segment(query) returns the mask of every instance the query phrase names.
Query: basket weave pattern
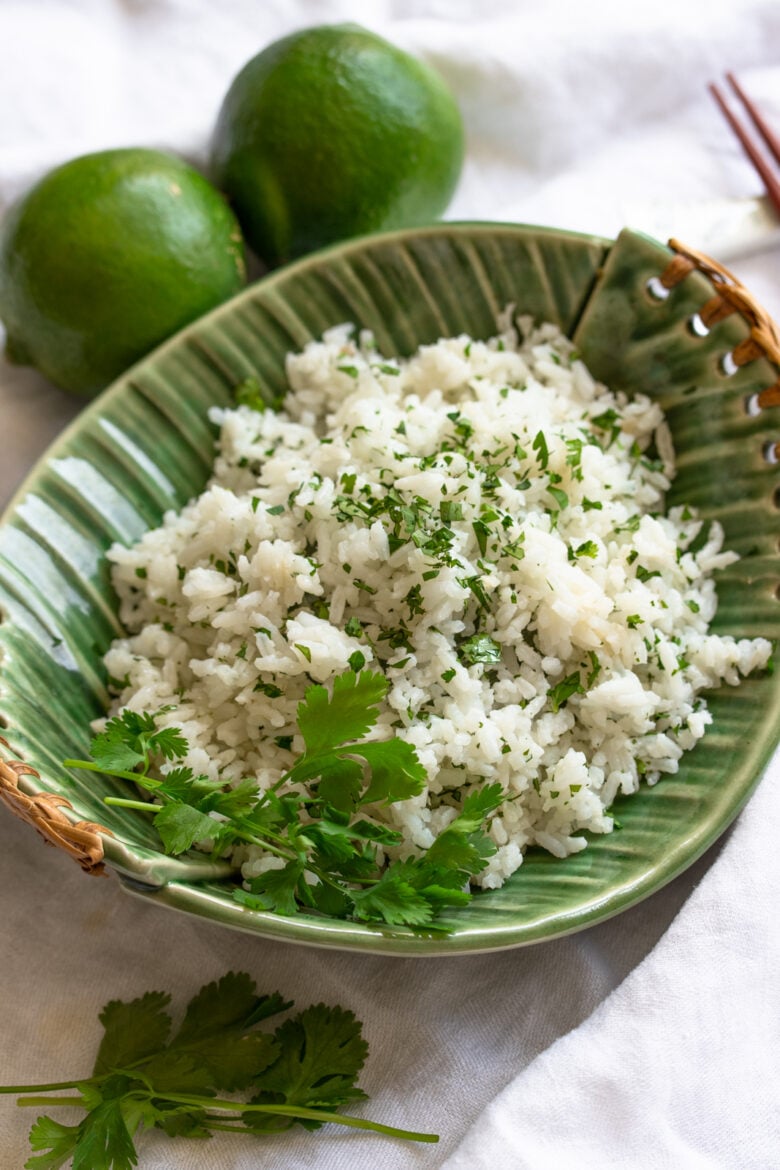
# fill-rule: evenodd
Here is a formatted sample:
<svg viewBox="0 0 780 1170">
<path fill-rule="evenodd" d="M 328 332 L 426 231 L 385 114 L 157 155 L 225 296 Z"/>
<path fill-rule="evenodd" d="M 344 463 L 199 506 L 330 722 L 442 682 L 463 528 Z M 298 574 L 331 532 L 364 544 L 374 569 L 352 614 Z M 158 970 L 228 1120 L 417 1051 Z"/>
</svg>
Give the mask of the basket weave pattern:
<svg viewBox="0 0 780 1170">
<path fill-rule="evenodd" d="M 100 834 L 111 832 L 107 829 L 95 823 L 84 821 L 72 822 L 63 810 L 74 807 L 66 798 L 50 793 L 27 794 L 19 789 L 19 777 L 26 775 L 39 779 L 39 773 L 20 759 L 0 759 L 0 800 L 13 814 L 34 827 L 47 843 L 62 849 L 78 863 L 84 871 L 92 875 L 105 875 L 103 843 Z M 8 750 L 9 744 L 0 737 L 0 744 Z"/>
</svg>

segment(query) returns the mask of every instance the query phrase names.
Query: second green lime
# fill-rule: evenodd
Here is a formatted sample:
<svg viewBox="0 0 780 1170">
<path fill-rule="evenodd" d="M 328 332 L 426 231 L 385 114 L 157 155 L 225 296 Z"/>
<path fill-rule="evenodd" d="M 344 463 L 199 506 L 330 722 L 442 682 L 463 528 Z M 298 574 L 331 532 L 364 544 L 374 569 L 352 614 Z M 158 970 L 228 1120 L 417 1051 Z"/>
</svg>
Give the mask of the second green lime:
<svg viewBox="0 0 780 1170">
<path fill-rule="evenodd" d="M 219 114 L 212 145 L 213 179 L 231 200 L 247 240 L 265 263 L 272 266 L 337 240 L 377 230 L 420 225 L 438 218 L 448 205 L 460 175 L 464 150 L 463 124 L 455 99 L 442 78 L 428 65 L 355 24 L 310 27 L 275 42 L 247 63 L 231 85 Z"/>
<path fill-rule="evenodd" d="M 131 148 L 98 152 L 76 158 L 48 173 L 8 213 L 0 231 L 0 315 L 7 333 L 6 349 L 10 361 L 32 365 L 61 387 L 86 396 L 97 393 L 134 362 L 181 327 L 238 291 L 245 282 L 244 248 L 239 226 L 224 198 L 199 173 L 179 159 L 157 151 Z"/>
</svg>

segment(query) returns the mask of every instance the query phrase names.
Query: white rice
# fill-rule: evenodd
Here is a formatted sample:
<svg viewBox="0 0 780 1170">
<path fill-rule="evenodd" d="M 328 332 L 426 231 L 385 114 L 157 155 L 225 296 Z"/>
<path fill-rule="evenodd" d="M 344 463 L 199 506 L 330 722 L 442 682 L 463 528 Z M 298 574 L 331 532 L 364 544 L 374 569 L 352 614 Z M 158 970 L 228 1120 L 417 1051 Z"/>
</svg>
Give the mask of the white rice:
<svg viewBox="0 0 780 1170">
<path fill-rule="evenodd" d="M 672 444 L 659 407 L 639 393 L 629 400 L 596 383 L 559 330 L 507 314 L 498 336 L 485 343 L 462 336 L 424 346 L 408 361 L 382 358 L 369 335 L 341 326 L 287 361 L 290 392 L 281 411 L 212 410 L 221 433 L 214 473 L 204 493 L 129 549 L 115 546 L 110 553 L 126 636 L 105 656 L 109 674 L 124 682 L 115 709 L 174 707 L 160 722 L 182 727 L 192 749 L 184 762 L 212 778 L 254 777 L 261 789 L 275 782 L 303 747 L 295 728 L 296 706 L 311 682 L 328 683 L 358 651 L 390 681 L 375 737 L 395 734 L 415 746 L 429 778 L 422 795 L 373 812 L 405 835 L 401 857 L 426 848 L 453 817 L 466 791 L 499 780 L 508 796 L 490 828 L 498 849 L 478 883 L 495 888 L 520 866 L 526 847 L 536 844 L 562 858 L 587 846 L 583 832 L 610 833 L 612 801 L 677 770 L 681 756 L 700 739 L 711 719 L 701 692 L 766 665 L 771 643 L 708 634 L 717 605 L 713 573 L 737 558 L 722 549 L 722 530 L 713 522 L 703 540 L 702 523 L 685 507 L 664 511 L 664 496 L 673 474 Z M 240 853 L 245 878 L 276 862 L 252 848 Z M 500 662 L 473 661 L 474 633 Z M 375 502 L 397 501 L 392 516 Z"/>
</svg>

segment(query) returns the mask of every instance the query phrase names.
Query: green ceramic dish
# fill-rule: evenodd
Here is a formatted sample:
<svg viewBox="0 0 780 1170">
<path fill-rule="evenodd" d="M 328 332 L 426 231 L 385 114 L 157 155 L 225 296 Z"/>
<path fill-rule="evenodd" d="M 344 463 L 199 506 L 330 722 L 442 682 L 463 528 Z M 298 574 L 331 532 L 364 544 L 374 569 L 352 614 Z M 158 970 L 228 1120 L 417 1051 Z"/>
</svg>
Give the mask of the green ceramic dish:
<svg viewBox="0 0 780 1170">
<path fill-rule="evenodd" d="M 778 470 L 765 455 L 772 422 L 753 406 L 755 395 L 777 379 L 776 367 L 760 358 L 727 377 L 719 360 L 749 333 L 745 321 L 733 314 L 701 338 L 691 327 L 691 318 L 713 293 L 707 278 L 693 272 L 661 300 L 647 286 L 669 263 L 669 249 L 628 231 L 615 241 L 511 224 L 449 225 L 373 237 L 332 248 L 271 275 L 177 336 L 128 373 L 84 412 L 58 440 L 18 493 L 0 526 L 1 711 L 11 749 L 42 775 L 20 780 L 28 794 L 44 789 L 68 797 L 78 818 L 101 822 L 116 834 L 104 841 L 108 863 L 127 887 L 152 901 L 237 928 L 298 943 L 405 955 L 446 955 L 533 943 L 591 925 L 639 902 L 690 865 L 730 824 L 756 784 L 780 734 L 780 676 L 765 675 L 711 695 L 714 726 L 676 775 L 622 803 L 622 831 L 595 839 L 586 851 L 561 862 L 534 850 L 502 890 L 479 895 L 468 908 L 447 917 L 453 933 L 444 939 L 305 916 L 292 919 L 243 909 L 232 901 L 225 871 L 204 859 L 167 859 L 144 818 L 101 802 L 122 783 L 63 769 L 60 760 L 88 753 L 90 720 L 103 711 L 107 696 L 100 657 L 118 629 L 103 551 L 113 541 L 129 542 L 201 489 L 209 472 L 214 434 L 206 416 L 209 405 L 229 403 L 235 384 L 254 374 L 272 397 L 284 386 L 284 355 L 336 323 L 351 321 L 373 329 L 384 352 L 403 354 L 442 335 L 464 331 L 481 338 L 494 332 L 496 315 L 507 305 L 559 324 L 575 341 L 594 373 L 614 388 L 642 389 L 658 398 L 668 413 L 680 461 L 674 496 L 721 520 L 741 560 L 720 575 L 718 631 L 778 637 Z"/>
</svg>

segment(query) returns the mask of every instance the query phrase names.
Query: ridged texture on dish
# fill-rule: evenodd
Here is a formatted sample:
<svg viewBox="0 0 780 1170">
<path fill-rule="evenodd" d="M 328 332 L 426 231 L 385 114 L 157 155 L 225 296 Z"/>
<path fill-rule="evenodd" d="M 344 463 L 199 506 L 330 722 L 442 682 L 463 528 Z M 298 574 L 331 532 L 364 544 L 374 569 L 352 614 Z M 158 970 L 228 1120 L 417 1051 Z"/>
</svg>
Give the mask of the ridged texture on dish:
<svg viewBox="0 0 780 1170">
<path fill-rule="evenodd" d="M 600 921 L 651 893 L 690 864 L 731 822 L 755 785 L 780 733 L 780 679 L 767 675 L 710 697 L 715 724 L 675 776 L 622 802 L 617 814 L 624 827 L 563 862 L 534 851 L 503 889 L 476 897 L 470 907 L 446 919 L 453 935 L 429 937 L 312 918 L 289 919 L 240 909 L 216 878 L 221 872 L 204 858 L 166 859 L 144 817 L 105 806 L 102 797 L 123 787 L 86 772 L 65 772 L 60 760 L 89 750 L 89 721 L 101 713 L 107 696 L 99 658 L 117 631 L 103 551 L 114 540 L 128 542 L 201 489 L 211 464 L 214 434 L 206 416 L 209 405 L 229 402 L 235 386 L 248 376 L 257 377 L 270 404 L 284 388 L 284 355 L 344 320 L 373 329 L 383 352 L 404 354 L 437 337 L 460 332 L 483 338 L 494 332 L 496 316 L 509 304 L 569 331 L 595 375 L 616 389 L 643 389 L 662 401 L 672 426 L 680 469 L 674 495 L 720 520 L 742 560 L 720 576 L 718 630 L 744 636 L 778 637 L 778 470 L 763 457 L 764 443 L 776 437 L 771 419 L 747 408 L 752 396 L 775 380 L 776 369 L 760 360 L 727 377 L 719 370 L 719 359 L 747 334 L 747 325 L 733 316 L 698 338 L 688 325 L 712 292 L 704 276 L 690 275 L 661 302 L 646 287 L 668 262 L 668 249 L 628 231 L 615 243 L 551 230 L 497 225 L 443 225 L 346 244 L 297 263 L 265 279 L 169 342 L 91 405 L 59 440 L 19 492 L 0 529 L 1 710 L 11 746 L 41 773 L 40 787 L 68 796 L 80 817 L 101 822 L 117 835 L 106 843 L 107 858 L 129 884 L 155 900 L 244 930 L 310 944 L 404 954 L 447 954 L 535 942 Z"/>
</svg>

